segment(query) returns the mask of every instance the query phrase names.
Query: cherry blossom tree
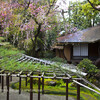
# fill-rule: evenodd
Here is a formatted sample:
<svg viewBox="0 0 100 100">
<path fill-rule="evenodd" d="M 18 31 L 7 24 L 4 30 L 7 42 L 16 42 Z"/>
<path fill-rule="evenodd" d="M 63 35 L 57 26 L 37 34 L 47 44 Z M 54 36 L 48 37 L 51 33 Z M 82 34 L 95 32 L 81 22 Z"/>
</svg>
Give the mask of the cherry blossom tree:
<svg viewBox="0 0 100 100">
<path fill-rule="evenodd" d="M 0 8 L 0 23 L 3 30 L 3 35 L 6 36 L 7 39 L 11 39 L 9 40 L 14 44 L 15 44 L 21 48 L 28 49 L 31 43 L 31 55 L 33 56 L 37 56 L 38 50 L 41 49 L 42 52 L 44 50 L 40 48 L 45 48 L 44 47 L 44 45 L 42 45 L 45 41 L 45 35 L 47 32 L 52 30 L 52 28 L 56 27 L 62 21 L 59 21 L 58 16 L 57 8 L 60 7 L 56 5 L 57 0 L 10 0 L 6 1 L 1 1 Z M 65 27 L 67 31 L 67 29 L 69 27 Z M 67 24 L 66 26 L 68 26 Z M 40 42 L 41 40 L 41 44 Z"/>
<path fill-rule="evenodd" d="M 36 53 L 37 37 L 38 39 L 39 35 L 48 30 L 51 30 L 54 25 L 56 21 L 55 18 L 56 18 L 55 11 L 56 7 L 55 9 L 56 0 L 49 0 L 44 3 L 43 0 L 32 1 L 30 0 L 21 1 L 15 0 L 17 1 L 11 1 L 11 0 L 7 2 L 2 2 L 1 5 L 0 16 L 1 14 L 0 19 L 1 26 L 3 27 L 4 36 L 5 34 L 6 38 L 8 36 L 12 36 L 13 38 L 13 44 L 17 38 L 17 40 L 20 39 L 27 39 L 31 38 L 32 44 L 33 44 L 32 48 L 33 54 L 31 55 L 35 55 Z"/>
</svg>

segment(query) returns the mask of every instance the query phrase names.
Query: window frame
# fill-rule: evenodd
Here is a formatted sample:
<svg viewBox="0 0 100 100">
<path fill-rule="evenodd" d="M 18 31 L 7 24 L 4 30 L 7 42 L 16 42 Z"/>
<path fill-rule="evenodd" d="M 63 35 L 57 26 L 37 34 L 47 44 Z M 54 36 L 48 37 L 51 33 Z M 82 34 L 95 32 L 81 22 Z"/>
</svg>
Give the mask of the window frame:
<svg viewBox="0 0 100 100">
<path fill-rule="evenodd" d="M 73 47 L 73 53 L 73 57 L 88 57 L 88 44 L 84 43 L 86 44 L 75 44 Z M 82 51 L 83 49 L 81 48 L 85 47 L 86 45 L 86 51 L 83 55 L 82 53 Z M 76 52 L 74 47 L 77 46 L 79 47 L 77 48 L 76 49 L 77 49 Z M 77 51 L 77 55 L 76 53 Z M 79 55 L 78 53 L 79 51 Z M 85 45 L 85 46 L 84 47 L 84 45 Z M 79 49 L 80 50 L 78 50 L 78 49 Z M 85 55 L 85 53 L 86 53 L 86 54 Z"/>
</svg>

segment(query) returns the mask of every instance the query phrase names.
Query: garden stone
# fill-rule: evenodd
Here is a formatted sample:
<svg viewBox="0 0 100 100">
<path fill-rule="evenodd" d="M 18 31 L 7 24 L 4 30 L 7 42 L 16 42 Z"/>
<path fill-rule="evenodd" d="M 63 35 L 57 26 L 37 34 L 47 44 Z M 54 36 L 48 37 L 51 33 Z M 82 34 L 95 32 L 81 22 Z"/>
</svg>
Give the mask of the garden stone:
<svg viewBox="0 0 100 100">
<path fill-rule="evenodd" d="M 49 81 L 48 84 L 50 86 L 56 86 L 56 82 L 52 81 Z"/>
</svg>

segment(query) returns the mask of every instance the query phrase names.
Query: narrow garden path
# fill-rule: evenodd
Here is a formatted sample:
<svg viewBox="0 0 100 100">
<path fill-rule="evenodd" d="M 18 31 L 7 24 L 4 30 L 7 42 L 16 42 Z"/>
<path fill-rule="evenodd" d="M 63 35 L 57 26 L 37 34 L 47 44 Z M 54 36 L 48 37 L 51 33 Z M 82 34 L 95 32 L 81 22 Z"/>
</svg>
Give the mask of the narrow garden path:
<svg viewBox="0 0 100 100">
<path fill-rule="evenodd" d="M 15 89 L 10 88 L 10 95 L 8 96 L 10 96 L 9 100 L 30 100 L 30 94 L 28 92 L 22 91 L 22 92 L 20 95 L 18 90 L 13 90 Z M 67 98 L 65 96 L 51 95 L 46 94 L 42 95 L 41 93 L 41 99 L 39 100 L 64 100 Z M 1 83 L 0 85 L 0 100 L 6 100 L 6 95 L 7 89 L 6 88 L 6 84 L 5 85 L 3 94 L 1 91 Z M 33 93 L 33 100 L 38 100 L 38 94 L 37 93 Z M 13 78 L 13 81 L 11 83 L 17 82 L 18 80 L 18 78 Z M 69 96 L 69 100 L 76 100 L 74 98 L 70 97 Z M 6 83 L 6 79 L 5 82 Z"/>
<path fill-rule="evenodd" d="M 11 92 L 10 93 L 10 100 L 29 100 L 29 98 L 30 94 L 26 92 L 21 92 L 23 93 L 19 95 L 17 90 L 13 90 L 13 91 L 11 89 L 9 90 L 13 92 Z M 41 95 L 41 100 L 65 100 L 65 96 L 61 96 L 51 95 L 44 94 L 46 95 Z M 2 93 L 0 93 L 0 100 L 6 100 L 6 92 Z M 33 95 L 33 100 L 38 100 L 37 96 L 38 98 L 38 96 L 35 92 Z M 70 97 L 69 96 L 69 100 L 76 100 L 74 99 Z"/>
</svg>

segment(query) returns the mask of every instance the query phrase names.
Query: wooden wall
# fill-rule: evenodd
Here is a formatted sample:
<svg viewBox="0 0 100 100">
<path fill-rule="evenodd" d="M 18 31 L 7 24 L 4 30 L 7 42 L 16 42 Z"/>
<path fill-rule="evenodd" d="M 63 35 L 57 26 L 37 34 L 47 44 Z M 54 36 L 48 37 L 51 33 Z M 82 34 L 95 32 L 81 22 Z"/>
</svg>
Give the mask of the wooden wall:
<svg viewBox="0 0 100 100">
<path fill-rule="evenodd" d="M 98 42 L 96 43 L 90 43 L 88 46 L 88 51 L 89 55 L 88 53 L 89 57 L 90 58 L 94 58 L 94 59 L 99 57 L 98 49 L 99 47 L 99 43 Z"/>
<path fill-rule="evenodd" d="M 63 49 L 56 49 L 56 56 L 57 56 L 61 58 L 65 58 L 64 55 Z"/>
<path fill-rule="evenodd" d="M 66 45 L 64 48 L 64 54 L 68 62 L 69 60 L 70 62 L 71 58 L 72 54 L 71 56 L 72 52 L 71 47 L 73 47 L 69 44 L 70 45 Z"/>
<path fill-rule="evenodd" d="M 69 44 L 64 46 L 64 50 L 58 49 L 56 49 L 56 56 L 63 58 L 66 58 L 68 60 L 66 61 L 71 61 L 73 59 L 77 59 L 72 57 L 74 56 L 72 56 L 73 54 L 72 49 L 73 51 L 72 46 L 73 45 Z M 88 46 L 88 56 L 89 59 L 94 60 L 95 60 L 100 57 L 100 42 L 95 42 L 97 43 L 89 43 Z M 83 58 L 87 58 L 87 57 L 81 57 L 81 60 Z M 76 58 L 78 59 L 80 59 L 80 58 Z"/>
</svg>

